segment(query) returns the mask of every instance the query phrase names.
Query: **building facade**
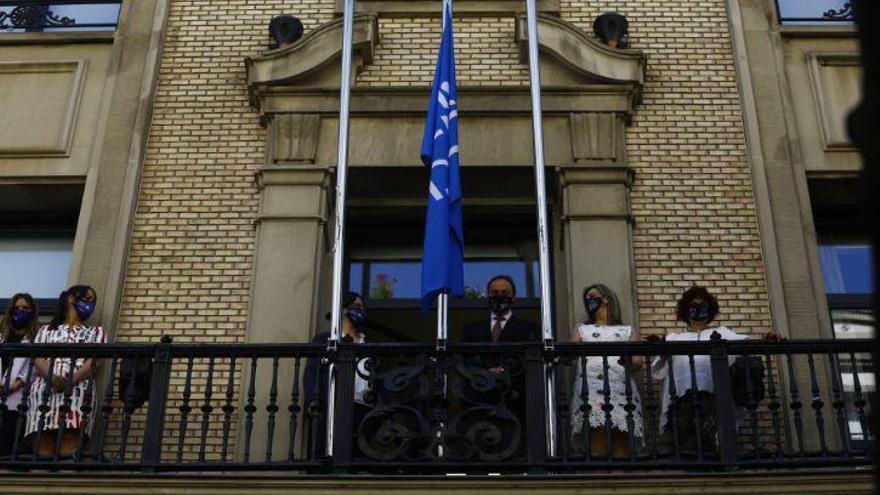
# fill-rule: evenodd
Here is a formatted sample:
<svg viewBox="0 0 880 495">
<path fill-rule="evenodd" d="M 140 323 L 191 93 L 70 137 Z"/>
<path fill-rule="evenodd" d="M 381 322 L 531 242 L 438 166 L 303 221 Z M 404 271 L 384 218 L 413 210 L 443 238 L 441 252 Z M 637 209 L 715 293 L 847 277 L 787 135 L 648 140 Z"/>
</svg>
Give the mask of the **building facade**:
<svg viewBox="0 0 880 495">
<path fill-rule="evenodd" d="M 0 98 L 7 113 L 0 125 L 0 201 L 11 254 L 4 265 L 39 273 L 46 303 L 66 284 L 88 283 L 100 294 L 97 319 L 116 343 L 156 343 L 164 335 L 179 343 L 304 343 L 329 326 L 335 175 L 342 37 L 341 2 L 126 0 L 112 4 L 73 2 L 65 7 L 83 28 L 50 28 L 44 11 L 40 30 L 13 24 L 12 7 L 0 7 Z M 560 342 L 583 315 L 581 290 L 593 283 L 606 283 L 620 295 L 624 322 L 646 335 L 676 331 L 675 301 L 692 284 L 710 287 L 722 307 L 717 323 L 755 336 L 774 331 L 792 340 L 871 336 L 866 237 L 856 213 L 860 160 L 846 133 L 845 115 L 860 98 L 860 71 L 855 32 L 843 2 L 716 0 L 696 3 L 675 0 L 540 0 L 538 26 L 548 189 L 554 325 Z M 355 19 L 345 286 L 365 294 L 378 341 L 431 341 L 436 320 L 420 313 L 417 300 L 426 182 L 418 151 L 439 40 L 439 2 L 359 0 Z M 537 253 L 525 4 L 508 0 L 459 0 L 454 6 L 463 173 L 467 299 L 453 302 L 449 330 L 455 341 L 464 322 L 485 316 L 484 283 L 494 273 L 511 273 L 519 286 L 517 312 L 538 320 Z M 180 444 L 188 457 L 218 455 L 241 445 L 245 419 L 235 411 L 231 444 L 221 443 L 222 421 L 207 426 L 208 447 L 183 442 L 184 430 L 165 439 L 166 448 Z M 842 487 L 840 474 L 804 472 L 791 487 L 773 477 L 757 481 L 761 493 Z M 593 33 L 596 17 L 611 10 L 627 16 L 628 46 L 611 49 Z M 257 375 L 256 397 L 269 397 L 270 368 L 237 369 L 232 362 L 228 376 L 242 379 L 227 403 L 244 412 L 248 397 L 243 384 Z M 292 44 L 270 49 L 268 21 L 283 13 L 301 19 L 305 34 Z M 170 379 L 172 394 L 204 385 L 214 361 L 176 368 Z M 836 373 L 821 362 L 812 387 L 833 393 Z M 856 473 L 843 493 L 870 489 L 869 478 Z M 716 493 L 725 482 L 692 485 L 694 492 Z M 9 293 L 28 289 L 22 278 L 3 285 Z M 179 409 L 169 409 L 169 422 L 181 422 Z M 299 371 L 299 361 L 280 368 Z"/>
</svg>

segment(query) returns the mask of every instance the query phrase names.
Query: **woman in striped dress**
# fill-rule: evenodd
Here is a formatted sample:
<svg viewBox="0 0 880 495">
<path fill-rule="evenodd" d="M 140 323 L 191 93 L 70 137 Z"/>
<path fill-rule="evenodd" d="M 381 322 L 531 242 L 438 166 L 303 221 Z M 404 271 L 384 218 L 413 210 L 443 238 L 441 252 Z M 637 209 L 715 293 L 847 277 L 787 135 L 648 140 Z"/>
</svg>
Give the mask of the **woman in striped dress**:
<svg viewBox="0 0 880 495">
<path fill-rule="evenodd" d="M 28 417 L 26 433 L 35 452 L 41 456 L 54 456 L 57 436 L 61 432 L 61 446 L 57 454 L 62 457 L 71 456 L 77 448 L 82 429 L 86 440 L 91 426 L 91 415 L 95 409 L 95 397 L 93 380 L 95 361 L 78 355 L 73 363 L 70 356 L 51 359 L 39 358 L 34 360 L 34 379 L 28 400 Z M 75 286 L 61 293 L 54 317 L 50 324 L 40 328 L 35 339 L 35 344 L 85 344 L 106 343 L 105 335 L 101 327 L 89 326 L 85 323 L 94 311 L 97 297 L 94 290 L 87 286 Z"/>
</svg>

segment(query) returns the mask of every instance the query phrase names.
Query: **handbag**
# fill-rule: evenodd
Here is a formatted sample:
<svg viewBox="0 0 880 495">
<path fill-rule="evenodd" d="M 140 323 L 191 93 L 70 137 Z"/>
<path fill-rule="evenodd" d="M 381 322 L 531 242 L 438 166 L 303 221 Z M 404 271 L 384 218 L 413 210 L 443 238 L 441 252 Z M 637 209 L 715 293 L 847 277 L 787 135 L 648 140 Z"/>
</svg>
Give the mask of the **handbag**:
<svg viewBox="0 0 880 495">
<path fill-rule="evenodd" d="M 760 357 L 754 356 L 739 356 L 730 367 L 730 378 L 734 402 L 737 407 L 747 407 L 750 405 L 757 405 L 765 397 L 765 389 L 764 380 L 766 372 L 763 361 Z"/>
</svg>

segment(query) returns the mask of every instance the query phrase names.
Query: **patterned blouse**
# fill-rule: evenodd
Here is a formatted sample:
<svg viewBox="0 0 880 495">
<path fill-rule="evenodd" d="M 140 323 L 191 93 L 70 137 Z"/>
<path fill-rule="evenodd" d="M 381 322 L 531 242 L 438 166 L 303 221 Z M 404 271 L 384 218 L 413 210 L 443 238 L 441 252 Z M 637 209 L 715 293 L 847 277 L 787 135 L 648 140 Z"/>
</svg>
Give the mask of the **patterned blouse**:
<svg viewBox="0 0 880 495">
<path fill-rule="evenodd" d="M 28 401 L 28 412 L 26 436 L 36 432 L 41 428 L 45 430 L 58 430 L 65 405 L 65 393 L 54 393 L 44 377 L 35 373 Z M 35 344 L 46 343 L 93 344 L 107 342 L 102 327 L 80 326 L 70 326 L 63 324 L 52 330 L 48 325 L 41 327 L 35 338 Z M 95 408 L 95 395 L 92 379 L 84 379 L 73 385 L 69 400 L 69 409 L 65 416 L 65 429 L 90 428 L 90 417 L 83 414 L 83 405 L 89 403 L 93 412 Z M 62 376 L 66 380 L 71 369 L 71 357 L 49 359 L 53 365 L 52 376 Z M 73 373 L 79 372 L 88 360 L 84 357 L 77 357 L 73 369 Z M 40 412 L 40 406 L 45 403 L 49 408 L 45 414 Z"/>
</svg>

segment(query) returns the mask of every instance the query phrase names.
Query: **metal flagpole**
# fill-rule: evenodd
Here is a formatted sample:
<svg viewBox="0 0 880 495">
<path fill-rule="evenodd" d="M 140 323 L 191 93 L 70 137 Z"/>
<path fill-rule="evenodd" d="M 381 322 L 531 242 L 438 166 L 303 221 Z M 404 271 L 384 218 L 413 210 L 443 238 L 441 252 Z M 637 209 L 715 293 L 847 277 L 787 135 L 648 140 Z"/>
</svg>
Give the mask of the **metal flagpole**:
<svg viewBox="0 0 880 495">
<path fill-rule="evenodd" d="M 436 345 L 438 349 L 445 349 L 448 336 L 448 295 L 446 291 L 443 291 L 438 294 L 437 303 L 437 310 L 438 314 L 437 323 Z M 446 24 L 446 10 L 449 9 L 451 18 L 452 0 L 443 0 L 441 18 L 442 18 L 441 29 L 441 33 L 445 32 Z M 445 383 L 444 385 L 444 393 L 445 391 Z"/>
<path fill-rule="evenodd" d="M 340 106 L 337 157 L 335 209 L 335 230 L 333 248 L 333 276 L 331 322 L 331 332 L 328 342 L 328 350 L 334 351 L 339 341 L 342 317 L 342 290 L 345 214 L 346 197 L 349 129 L 349 112 L 354 5 L 354 0 L 345 0 L 344 8 L 341 77 L 340 90 Z M 335 404 L 335 392 L 336 386 L 334 365 L 331 363 L 328 370 L 328 381 L 326 453 L 329 457 L 333 455 Z"/>
<path fill-rule="evenodd" d="M 546 347 L 553 346 L 554 338 L 551 322 L 551 303 L 550 296 L 548 230 L 546 209 L 547 209 L 544 162 L 540 79 L 538 45 L 536 0 L 526 0 L 530 83 L 534 145 L 536 194 L 538 212 L 538 237 L 541 303 L 541 322 L 543 339 Z M 548 455 L 555 456 L 556 447 L 555 378 L 552 368 L 545 368 L 546 380 L 545 396 L 548 408 L 547 421 L 547 436 Z"/>
</svg>

